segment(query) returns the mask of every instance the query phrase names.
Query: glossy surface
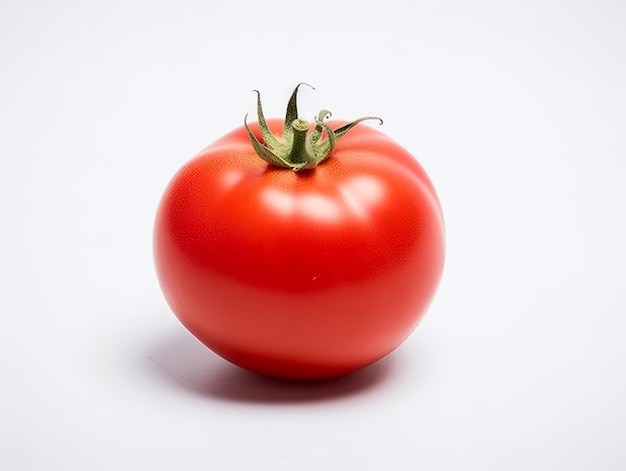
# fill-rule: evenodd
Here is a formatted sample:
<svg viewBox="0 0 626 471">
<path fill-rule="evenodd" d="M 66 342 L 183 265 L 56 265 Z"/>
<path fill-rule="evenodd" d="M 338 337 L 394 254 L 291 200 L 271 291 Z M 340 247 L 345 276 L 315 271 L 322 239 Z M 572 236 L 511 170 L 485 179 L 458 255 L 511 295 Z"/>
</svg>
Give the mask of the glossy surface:
<svg viewBox="0 0 626 471">
<path fill-rule="evenodd" d="M 227 360 L 258 373 L 283 378 L 311 379 L 341 376 L 376 361 L 396 348 L 413 330 L 425 312 L 440 279 L 444 256 L 444 230 L 440 207 L 430 181 L 415 159 L 396 143 L 373 128 L 359 124 L 338 143 L 331 157 L 315 169 L 297 172 L 271 167 L 255 154 L 244 128 L 235 130 L 201 152 L 174 176 L 159 205 L 154 232 L 154 253 L 158 277 L 166 299 L 177 317 L 199 340 Z M 282 120 L 270 120 L 270 126 L 277 134 L 282 127 Z M 252 125 L 253 132 L 260 137 L 257 125 Z"/>
</svg>

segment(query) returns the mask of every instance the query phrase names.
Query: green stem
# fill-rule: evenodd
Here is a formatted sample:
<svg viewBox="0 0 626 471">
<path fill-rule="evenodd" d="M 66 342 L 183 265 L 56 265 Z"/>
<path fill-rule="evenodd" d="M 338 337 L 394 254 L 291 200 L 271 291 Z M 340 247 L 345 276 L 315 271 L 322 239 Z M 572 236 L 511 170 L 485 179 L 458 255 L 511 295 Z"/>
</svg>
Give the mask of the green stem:
<svg viewBox="0 0 626 471">
<path fill-rule="evenodd" d="M 330 116 L 330 111 L 322 110 L 316 119 L 316 126 L 312 133 L 308 133 L 311 127 L 307 121 L 298 118 L 297 105 L 297 94 L 300 83 L 293 92 L 288 105 L 282 139 L 275 136 L 270 130 L 264 117 L 261 104 L 260 93 L 257 92 L 257 112 L 264 143 L 260 142 L 252 132 L 244 117 L 244 125 L 248 133 L 253 147 L 259 156 L 269 163 L 278 167 L 289 168 L 295 171 L 302 169 L 311 169 L 320 164 L 329 157 L 337 141 L 341 138 L 353 127 L 362 121 L 376 118 L 382 124 L 381 118 L 367 117 L 359 119 L 334 130 L 331 129 L 322 121 Z M 320 139 L 323 129 L 327 134 L 327 139 Z"/>
<path fill-rule="evenodd" d="M 307 135 L 310 127 L 308 122 L 302 119 L 296 118 L 291 123 L 291 127 L 293 131 L 293 140 L 290 155 L 285 159 L 296 167 L 309 162 L 313 157 L 309 151 L 307 144 Z"/>
</svg>

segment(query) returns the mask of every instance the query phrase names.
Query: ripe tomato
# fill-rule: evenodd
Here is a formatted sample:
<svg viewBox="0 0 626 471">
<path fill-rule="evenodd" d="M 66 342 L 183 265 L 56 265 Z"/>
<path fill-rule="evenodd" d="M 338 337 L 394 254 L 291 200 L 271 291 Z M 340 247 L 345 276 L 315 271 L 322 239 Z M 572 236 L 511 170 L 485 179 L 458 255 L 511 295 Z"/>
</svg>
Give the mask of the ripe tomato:
<svg viewBox="0 0 626 471">
<path fill-rule="evenodd" d="M 258 98 L 259 122 L 236 129 L 203 150 L 174 176 L 160 201 L 154 231 L 154 252 L 157 275 L 166 299 L 177 317 L 200 341 L 227 360 L 261 374 L 280 378 L 313 379 L 341 376 L 372 363 L 398 347 L 418 324 L 433 296 L 441 276 L 444 257 L 444 227 L 440 206 L 432 184 L 417 160 L 390 138 L 368 126 L 323 121 L 329 113 L 323 110 L 312 126 L 297 117 L 296 88 L 289 103 L 286 118 L 265 120 Z"/>
</svg>

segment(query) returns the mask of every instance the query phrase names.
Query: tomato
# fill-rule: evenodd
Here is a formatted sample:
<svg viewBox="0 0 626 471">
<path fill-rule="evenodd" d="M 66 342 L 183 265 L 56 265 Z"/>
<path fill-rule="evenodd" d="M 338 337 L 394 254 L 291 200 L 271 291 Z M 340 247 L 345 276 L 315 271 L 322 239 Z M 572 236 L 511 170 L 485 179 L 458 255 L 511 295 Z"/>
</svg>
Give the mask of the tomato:
<svg viewBox="0 0 626 471">
<path fill-rule="evenodd" d="M 267 376 L 295 379 L 330 378 L 348 374 L 389 354 L 407 338 L 423 316 L 435 292 L 442 273 L 444 258 L 444 226 L 440 205 L 431 181 L 416 159 L 393 140 L 370 126 L 327 120 L 323 110 L 312 126 L 297 117 L 296 89 L 292 95 L 285 119 L 264 119 L 258 98 L 259 123 L 243 126 L 222 137 L 185 164 L 167 186 L 157 212 L 154 233 L 154 253 L 157 276 L 168 304 L 185 327 L 210 349 L 236 365 Z"/>
</svg>

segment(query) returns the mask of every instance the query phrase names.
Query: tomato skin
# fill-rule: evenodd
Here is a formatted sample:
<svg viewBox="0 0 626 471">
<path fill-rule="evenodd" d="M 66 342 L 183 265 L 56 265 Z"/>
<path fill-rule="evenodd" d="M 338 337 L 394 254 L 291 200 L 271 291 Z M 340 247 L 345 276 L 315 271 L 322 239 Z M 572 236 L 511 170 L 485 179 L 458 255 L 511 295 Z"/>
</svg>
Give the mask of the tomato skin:
<svg viewBox="0 0 626 471">
<path fill-rule="evenodd" d="M 169 184 L 158 207 L 154 232 L 154 252 L 157 275 L 166 300 L 177 317 L 202 343 L 226 359 L 242 367 L 267 376 L 295 379 L 322 379 L 348 374 L 385 356 L 401 344 L 421 320 L 435 292 L 442 273 L 444 258 L 444 224 L 436 193 L 424 170 L 408 152 L 379 131 L 367 126 L 357 126 L 338 142 L 330 158 L 314 169 L 295 171 L 270 166 L 255 153 L 244 127 L 227 134 L 184 165 Z M 280 136 L 283 120 L 267 120 L 271 130 Z M 250 126 L 254 134 L 261 139 L 257 123 Z M 328 122 L 332 128 L 344 123 Z"/>
</svg>

